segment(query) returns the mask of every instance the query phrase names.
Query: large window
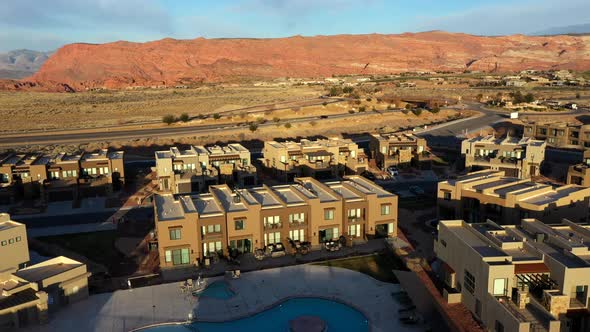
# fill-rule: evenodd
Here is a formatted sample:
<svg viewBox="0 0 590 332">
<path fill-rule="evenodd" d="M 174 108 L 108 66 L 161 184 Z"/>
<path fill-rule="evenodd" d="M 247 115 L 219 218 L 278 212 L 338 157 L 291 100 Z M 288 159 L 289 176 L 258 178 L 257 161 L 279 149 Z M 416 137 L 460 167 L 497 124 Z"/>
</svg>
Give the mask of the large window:
<svg viewBox="0 0 590 332">
<path fill-rule="evenodd" d="M 299 213 L 289 214 L 289 222 L 292 223 L 299 223 L 304 222 L 305 218 L 305 214 L 303 212 Z"/>
<path fill-rule="evenodd" d="M 474 277 L 469 271 L 465 270 L 464 277 L 464 286 L 467 291 L 472 294 L 474 293 L 475 285 L 475 279 Z"/>
<path fill-rule="evenodd" d="M 176 249 L 174 250 L 166 250 L 165 253 L 165 260 L 167 263 L 171 263 L 170 262 L 174 265 L 178 265 L 189 264 L 190 262 L 190 254 L 189 249 Z"/>
<path fill-rule="evenodd" d="M 294 241 L 305 241 L 305 234 L 304 229 L 299 229 L 295 230 L 290 230 L 289 233 L 289 238 Z"/>
<path fill-rule="evenodd" d="M 180 228 L 171 228 L 173 229 L 169 229 L 170 239 L 171 240 L 180 240 L 181 238 L 181 233 L 182 229 Z"/>
<path fill-rule="evenodd" d="M 507 283 L 507 279 L 503 278 L 498 278 L 500 279 L 494 279 L 493 295 L 498 296 L 505 296 L 507 295 L 507 291 L 506 287 Z"/>
<path fill-rule="evenodd" d="M 390 213 L 391 205 L 389 204 L 381 204 L 381 215 L 389 215 Z"/>
<path fill-rule="evenodd" d="M 348 226 L 349 234 L 351 236 L 357 237 L 361 236 L 361 229 L 360 224 L 355 224 L 357 225 L 352 225 Z"/>
<path fill-rule="evenodd" d="M 216 224 L 214 225 L 202 226 L 202 231 L 203 235 L 205 235 L 209 233 L 220 233 L 221 231 L 221 226 L 220 224 Z"/>
<path fill-rule="evenodd" d="M 334 220 L 335 209 L 324 209 L 324 219 L 327 220 Z"/>
<path fill-rule="evenodd" d="M 355 208 L 357 209 L 348 209 L 348 218 L 351 219 L 357 218 L 361 218 L 361 209 L 359 208 Z"/>
<path fill-rule="evenodd" d="M 269 233 L 265 233 L 264 236 L 265 245 L 273 244 L 281 242 L 281 233 L 279 232 L 273 232 Z"/>
<path fill-rule="evenodd" d="M 243 230 L 245 226 L 245 220 L 241 219 L 237 219 L 239 220 L 234 220 L 234 229 L 237 230 Z"/>
</svg>

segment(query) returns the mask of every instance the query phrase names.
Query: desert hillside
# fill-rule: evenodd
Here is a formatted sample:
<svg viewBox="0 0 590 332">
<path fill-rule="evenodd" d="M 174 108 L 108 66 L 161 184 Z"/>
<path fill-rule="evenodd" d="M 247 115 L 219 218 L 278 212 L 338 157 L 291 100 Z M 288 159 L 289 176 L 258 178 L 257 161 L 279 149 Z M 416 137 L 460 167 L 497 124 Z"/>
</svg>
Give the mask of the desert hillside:
<svg viewBox="0 0 590 332">
<path fill-rule="evenodd" d="M 473 70 L 505 72 L 527 69 L 561 69 L 590 70 L 590 36 L 559 36 L 537 37 L 519 35 L 496 37 L 485 37 L 434 31 L 424 33 L 393 35 L 346 35 L 265 39 L 206 39 L 182 40 L 166 39 L 145 43 L 117 42 L 105 44 L 72 44 L 64 46 L 48 59 L 38 72 L 26 80 L 42 86 L 64 84 L 78 91 L 97 87 L 120 88 L 131 86 L 174 85 L 201 82 L 211 82 L 280 77 L 325 77 L 341 74 L 385 74 L 412 71 L 453 70 Z"/>
</svg>

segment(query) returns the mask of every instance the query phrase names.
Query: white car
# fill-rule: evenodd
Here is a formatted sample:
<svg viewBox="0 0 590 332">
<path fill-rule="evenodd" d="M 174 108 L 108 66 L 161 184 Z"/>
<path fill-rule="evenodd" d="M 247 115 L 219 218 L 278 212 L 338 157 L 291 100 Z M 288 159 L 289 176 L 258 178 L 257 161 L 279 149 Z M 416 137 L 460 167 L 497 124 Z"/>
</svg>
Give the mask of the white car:
<svg viewBox="0 0 590 332">
<path fill-rule="evenodd" d="M 399 171 L 396 166 L 391 166 L 387 168 L 387 170 L 388 174 L 393 177 L 399 175 Z"/>
</svg>

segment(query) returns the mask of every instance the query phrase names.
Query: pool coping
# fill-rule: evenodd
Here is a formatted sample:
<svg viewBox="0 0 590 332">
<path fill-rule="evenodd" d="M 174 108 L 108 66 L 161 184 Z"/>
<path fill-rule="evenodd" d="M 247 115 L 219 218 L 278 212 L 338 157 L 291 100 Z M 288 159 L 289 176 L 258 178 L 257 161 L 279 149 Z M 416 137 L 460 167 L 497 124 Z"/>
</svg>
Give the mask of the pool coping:
<svg viewBox="0 0 590 332">
<path fill-rule="evenodd" d="M 270 305 L 266 306 L 254 313 L 247 313 L 231 319 L 219 320 L 203 320 L 197 319 L 182 321 L 176 321 L 157 323 L 129 330 L 129 332 L 137 332 L 156 327 L 172 325 L 185 325 L 195 323 L 222 323 L 249 318 L 278 306 L 287 301 L 292 299 L 311 298 L 326 300 L 336 302 L 350 307 L 361 313 L 365 318 L 367 322 L 368 332 L 373 331 L 372 323 L 365 310 L 358 308 L 357 306 L 339 298 L 327 296 L 315 296 L 298 295 L 294 296 L 288 296 L 281 299 Z"/>
</svg>

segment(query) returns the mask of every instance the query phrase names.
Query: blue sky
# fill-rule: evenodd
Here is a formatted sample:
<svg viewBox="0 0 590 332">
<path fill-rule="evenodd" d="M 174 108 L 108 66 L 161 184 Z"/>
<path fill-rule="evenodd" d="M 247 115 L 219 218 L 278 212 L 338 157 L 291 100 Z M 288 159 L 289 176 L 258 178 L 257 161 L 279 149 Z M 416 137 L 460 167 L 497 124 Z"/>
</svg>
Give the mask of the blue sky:
<svg viewBox="0 0 590 332">
<path fill-rule="evenodd" d="M 417 32 L 437 29 L 447 31 L 486 35 L 496 35 L 520 33 L 532 33 L 554 27 L 590 23 L 590 1 L 586 0 L 416 0 L 214 0 L 21 0 L 6 1 L 0 7 L 0 51 L 24 48 L 39 50 L 51 50 L 68 43 L 77 42 L 101 43 L 120 40 L 143 42 L 169 37 L 182 39 L 232 37 L 256 37 L 263 38 L 299 35 L 310 36 L 314 35 Z"/>
</svg>

